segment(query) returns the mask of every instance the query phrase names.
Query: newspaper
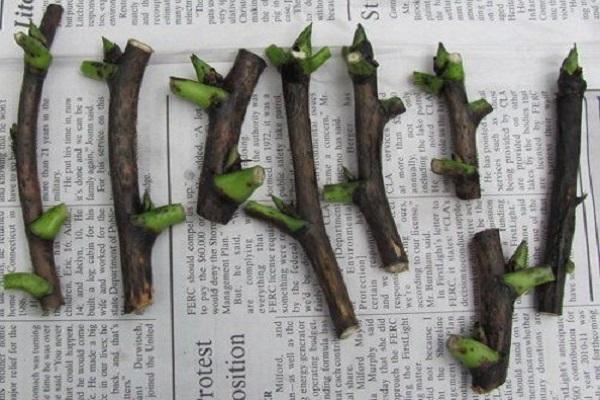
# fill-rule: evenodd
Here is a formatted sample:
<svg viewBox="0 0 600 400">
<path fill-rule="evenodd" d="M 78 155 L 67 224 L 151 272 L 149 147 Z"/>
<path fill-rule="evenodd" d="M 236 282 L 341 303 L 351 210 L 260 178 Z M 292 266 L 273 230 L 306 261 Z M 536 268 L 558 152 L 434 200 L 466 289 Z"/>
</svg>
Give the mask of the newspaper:
<svg viewBox="0 0 600 400">
<path fill-rule="evenodd" d="M 597 42 L 600 4 L 595 0 L 569 1 L 336 1 L 84 0 L 62 1 L 66 11 L 53 47 L 55 60 L 45 85 L 39 121 L 38 160 L 44 205 L 67 202 L 71 215 L 54 247 L 66 305 L 55 313 L 43 314 L 34 300 L 20 293 L 0 291 L 0 399 L 370 399 L 600 399 L 600 254 L 599 243 L 600 199 L 600 48 Z M 408 111 L 388 124 L 383 143 L 384 175 L 392 210 L 410 257 L 410 272 L 392 276 L 378 268 L 378 254 L 357 207 L 323 204 L 326 227 L 361 324 L 361 332 L 344 341 L 336 340 L 320 290 L 302 249 L 291 238 L 239 211 L 227 227 L 210 223 L 194 214 L 208 118 L 205 112 L 169 94 L 168 76 L 194 76 L 187 58 L 192 51 L 225 73 L 240 46 L 260 53 L 271 42 L 287 46 L 307 22 L 313 22 L 314 46 L 330 45 L 335 56 L 312 77 L 310 97 L 319 185 L 341 181 L 341 165 L 356 169 L 352 87 L 338 50 L 350 42 L 356 23 L 364 23 L 378 58 L 381 96 L 400 95 Z M 522 239 L 528 239 L 534 263 L 542 259 L 556 130 L 554 96 L 559 66 L 573 42 L 577 40 L 590 89 L 586 97 L 579 191 L 589 195 L 578 211 L 574 250 L 575 273 L 567 279 L 564 314 L 561 318 L 535 313 L 530 293 L 516 302 L 509 378 L 504 386 L 487 396 L 477 396 L 470 388 L 470 376 L 444 349 L 448 334 L 470 333 L 476 318 L 478 288 L 473 287 L 470 241 L 475 231 L 499 227 L 507 258 Z M 140 182 L 158 204 L 183 202 L 188 220 L 160 236 L 153 251 L 155 303 L 141 315 L 123 315 L 121 279 L 108 164 L 107 127 L 108 92 L 105 84 L 85 79 L 77 70 L 82 59 L 99 57 L 102 34 L 120 43 L 133 36 L 155 48 L 141 91 L 138 126 Z M 451 182 L 429 172 L 430 158 L 450 154 L 450 134 L 444 103 L 414 88 L 408 79 L 413 70 L 429 71 L 438 40 L 464 55 L 469 96 L 488 98 L 495 111 L 483 120 L 478 133 L 483 199 L 458 202 Z M 8 129 L 16 117 L 22 65 L 21 52 L 11 40 L 14 32 L 41 16 L 46 1 L 0 2 L 0 272 L 30 271 Z M 262 202 L 272 193 L 293 200 L 293 178 L 279 73 L 269 66 L 261 78 L 247 112 L 240 144 L 240 154 L 267 169 L 266 183 L 253 197 Z"/>
</svg>

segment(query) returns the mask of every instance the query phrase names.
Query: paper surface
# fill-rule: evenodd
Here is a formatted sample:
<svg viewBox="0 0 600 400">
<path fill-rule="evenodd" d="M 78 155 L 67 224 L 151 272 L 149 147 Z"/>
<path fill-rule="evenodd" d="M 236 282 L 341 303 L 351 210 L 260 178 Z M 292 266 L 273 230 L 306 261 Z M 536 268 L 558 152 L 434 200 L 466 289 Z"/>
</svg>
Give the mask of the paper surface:
<svg viewBox="0 0 600 400">
<path fill-rule="evenodd" d="M 574 252 L 575 274 L 567 279 L 564 317 L 535 314 L 530 293 L 517 302 L 508 382 L 488 398 L 600 399 L 600 252 L 598 247 L 600 212 L 600 88 L 599 3 L 594 2 L 471 1 L 462 5 L 449 1 L 359 1 L 237 2 L 233 1 L 63 1 L 67 11 L 53 47 L 55 60 L 46 82 L 39 123 L 38 158 L 45 207 L 66 201 L 72 215 L 56 242 L 55 254 L 67 305 L 55 313 L 43 316 L 36 302 L 21 293 L 0 291 L 0 399 L 426 399 L 485 398 L 472 393 L 469 374 L 452 359 L 444 347 L 447 335 L 471 332 L 477 309 L 469 243 L 475 231 L 499 227 L 507 259 L 522 239 L 528 239 L 534 262 L 539 262 L 543 251 L 556 129 L 554 99 L 558 70 L 572 43 L 577 40 L 589 88 L 585 106 L 580 191 L 589 195 L 578 211 Z M 400 95 L 408 111 L 388 124 L 383 145 L 384 174 L 393 213 L 410 258 L 410 271 L 393 277 L 378 269 L 378 256 L 358 208 L 323 204 L 326 226 L 363 330 L 345 342 L 336 340 L 318 285 L 302 250 L 291 238 L 239 211 L 229 226 L 212 225 L 194 213 L 208 119 L 206 113 L 169 94 L 168 76 L 193 77 L 193 70 L 187 58 L 192 50 L 225 74 L 240 46 L 261 53 L 270 42 L 287 47 L 307 22 L 313 20 L 314 45 L 331 45 L 335 56 L 311 78 L 311 101 L 314 146 L 320 185 L 341 181 L 341 166 L 356 170 L 352 87 L 338 49 L 351 41 L 356 22 L 364 23 L 380 64 L 379 81 L 381 96 Z M 142 40 L 156 49 L 143 81 L 138 119 L 140 184 L 150 190 L 156 204 L 183 202 L 189 219 L 160 236 L 153 251 L 155 302 L 143 315 L 123 315 L 121 277 L 110 187 L 107 140 L 108 91 L 104 83 L 86 80 L 78 71 L 80 60 L 99 57 L 102 34 L 123 44 L 129 36 Z M 450 155 L 450 133 L 443 103 L 413 87 L 409 80 L 412 70 L 431 71 L 431 58 L 440 39 L 464 57 L 470 98 L 486 97 L 495 111 L 483 120 L 478 135 L 483 199 L 469 202 L 456 200 L 452 183 L 429 172 L 430 158 Z M 0 239 L 0 273 L 30 270 L 8 131 L 16 116 L 22 65 L 21 54 L 11 37 L 30 12 L 38 22 L 43 2 L 4 2 L 0 38 Z M 293 200 L 293 178 L 279 73 L 269 65 L 260 80 L 247 113 L 240 144 L 241 157 L 268 169 L 266 183 L 253 197 L 266 202 L 270 193 Z"/>
</svg>

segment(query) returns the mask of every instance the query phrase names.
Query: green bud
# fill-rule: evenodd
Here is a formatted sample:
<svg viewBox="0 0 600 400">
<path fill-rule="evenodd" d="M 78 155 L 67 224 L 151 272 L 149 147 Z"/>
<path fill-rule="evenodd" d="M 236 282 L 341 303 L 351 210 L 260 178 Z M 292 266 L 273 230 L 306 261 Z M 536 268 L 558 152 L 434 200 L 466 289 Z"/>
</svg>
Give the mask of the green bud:
<svg viewBox="0 0 600 400">
<path fill-rule="evenodd" d="M 43 239 L 50 240 L 54 239 L 58 234 L 63 224 L 69 216 L 67 206 L 63 203 L 49 209 L 29 225 L 29 230 L 35 235 Z"/>
<path fill-rule="evenodd" d="M 303 229 L 309 224 L 305 221 L 288 215 L 273 207 L 264 205 L 254 201 L 251 201 L 246 204 L 245 210 L 248 214 L 259 219 L 273 223 L 275 225 L 294 233 L 300 232 Z"/>
<path fill-rule="evenodd" d="M 459 335 L 450 335 L 446 346 L 454 358 L 469 369 L 479 368 L 483 366 L 497 363 L 500 361 L 501 357 L 499 353 L 488 346 L 472 338 L 457 336 Z"/>
<path fill-rule="evenodd" d="M 220 88 L 194 81 L 180 78 L 171 77 L 170 82 L 171 91 L 178 96 L 192 102 L 205 109 L 221 103 L 227 99 L 229 95 L 226 91 Z"/>
<path fill-rule="evenodd" d="M 30 273 L 17 272 L 15 273 L 8 273 L 3 276 L 4 284 L 5 289 L 13 289 L 25 291 L 37 299 L 50 295 L 54 290 L 53 285 L 45 279 L 36 274 Z"/>
<path fill-rule="evenodd" d="M 132 216 L 132 223 L 135 225 L 157 234 L 161 232 L 169 227 L 185 221 L 185 210 L 181 204 L 173 204 L 152 209 L 136 215 Z"/>
</svg>

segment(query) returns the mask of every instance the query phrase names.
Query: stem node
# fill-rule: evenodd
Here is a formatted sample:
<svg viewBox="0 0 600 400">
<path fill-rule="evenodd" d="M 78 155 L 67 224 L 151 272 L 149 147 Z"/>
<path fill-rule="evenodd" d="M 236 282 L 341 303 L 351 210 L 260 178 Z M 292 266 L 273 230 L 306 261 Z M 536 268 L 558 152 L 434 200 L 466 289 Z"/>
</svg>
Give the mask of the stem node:
<svg viewBox="0 0 600 400">
<path fill-rule="evenodd" d="M 36 69 L 44 71 L 47 71 L 52 61 L 52 56 L 47 46 L 37 37 L 30 34 L 26 34 L 22 32 L 17 32 L 14 36 L 15 41 L 24 51 L 24 57 L 25 63 Z"/>
<path fill-rule="evenodd" d="M 329 48 L 325 47 L 313 54 L 312 43 L 311 45 L 312 24 L 309 24 L 299 35 L 291 49 L 287 51 L 275 45 L 270 45 L 264 52 L 273 65 L 280 69 L 288 65 L 296 65 L 303 75 L 310 75 L 323 65 L 331 56 L 331 52 Z"/>
<path fill-rule="evenodd" d="M 480 99 L 473 102 L 469 103 L 469 108 L 473 115 L 473 120 L 476 125 L 479 125 L 480 121 L 486 116 L 492 112 L 493 112 L 493 108 L 487 100 L 484 99 Z"/>
<path fill-rule="evenodd" d="M 405 106 L 402 100 L 398 96 L 393 96 L 393 97 L 379 101 L 384 110 L 388 119 L 392 119 L 397 116 L 403 114 L 406 110 Z"/>
</svg>

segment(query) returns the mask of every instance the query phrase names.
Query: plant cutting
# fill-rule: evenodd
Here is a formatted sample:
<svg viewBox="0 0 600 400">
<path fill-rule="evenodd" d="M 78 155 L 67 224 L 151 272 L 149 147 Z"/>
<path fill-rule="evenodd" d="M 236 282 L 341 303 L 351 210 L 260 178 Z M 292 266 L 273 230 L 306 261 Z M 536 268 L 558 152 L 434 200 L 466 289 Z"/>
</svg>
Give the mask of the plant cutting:
<svg viewBox="0 0 600 400">
<path fill-rule="evenodd" d="M 152 49 L 147 45 L 134 39 L 129 40 L 124 51 L 116 44 L 103 37 L 104 62 L 84 61 L 81 66 L 81 70 L 84 75 L 94 79 L 106 81 L 110 93 L 109 116 L 109 153 L 113 199 L 120 246 L 120 256 L 124 295 L 124 312 L 129 313 L 143 310 L 152 303 L 153 291 L 151 256 L 154 243 L 158 235 L 167 228 L 185 220 L 185 211 L 181 205 L 177 204 L 155 207 L 147 191 L 142 199 L 139 193 L 137 155 L 137 116 L 140 87 Z"/>
<path fill-rule="evenodd" d="M 408 270 L 408 258 L 396 226 L 385 191 L 382 170 L 381 150 L 384 128 L 388 121 L 406 111 L 400 98 L 394 96 L 387 99 L 379 99 L 377 84 L 377 62 L 374 58 L 373 48 L 367 37 L 363 27 L 359 24 L 356 30 L 352 46 L 343 48 L 342 53 L 354 86 L 355 122 L 359 174 L 356 178 L 346 167 L 343 172 L 348 182 L 324 186 L 324 197 L 326 201 L 340 203 L 355 203 L 362 212 L 374 238 L 384 269 L 389 272 L 398 273 Z"/>
<path fill-rule="evenodd" d="M 544 261 L 547 265 L 551 266 L 556 277 L 556 281 L 537 287 L 536 292 L 536 306 L 538 311 L 558 315 L 562 315 L 566 274 L 574 267 L 574 263 L 570 260 L 576 220 L 576 207 L 584 201 L 585 196 L 578 196 L 577 191 L 578 172 L 580 159 L 583 100 L 587 85 L 583 77 L 583 71 L 579 64 L 577 47 L 574 47 L 564 61 L 561 68 L 558 82 L 557 105 L 558 133 L 556 140 L 556 155 L 554 167 L 554 178 L 550 201 L 550 209 L 547 227 Z"/>
<path fill-rule="evenodd" d="M 170 81 L 171 91 L 178 96 L 189 101 L 206 110 L 209 116 L 209 126 L 205 144 L 204 159 L 199 186 L 197 209 L 199 215 L 211 221 L 224 224 L 229 222 L 240 205 L 246 201 L 258 187 L 262 185 L 264 178 L 264 169 L 260 166 L 242 168 L 242 159 L 238 151 L 238 143 L 246 111 L 259 78 L 266 66 L 264 59 L 246 50 L 240 49 L 233 65 L 225 79 L 208 64 L 194 55 L 190 58 L 196 72 L 197 80 L 172 77 Z"/>
<path fill-rule="evenodd" d="M 528 245 L 523 241 L 507 264 L 504 258 L 499 230 L 489 229 L 476 234 L 473 241 L 475 257 L 474 261 L 475 273 L 478 279 L 480 301 L 479 320 L 474 337 L 450 336 L 447 342 L 447 346 L 452 355 L 468 369 L 472 376 L 472 388 L 479 393 L 487 393 L 505 383 L 509 365 L 514 304 L 518 297 L 538 286 L 556 279 L 550 266 L 528 267 Z"/>
<path fill-rule="evenodd" d="M 53 58 L 50 50 L 63 13 L 63 8 L 55 3 L 46 8 L 39 27 L 31 22 L 27 33 L 19 32 L 15 34 L 15 41 L 24 51 L 24 71 L 18 109 L 18 120 L 10 130 L 15 158 L 19 195 L 27 240 L 34 274 L 17 273 L 4 275 L 4 284 L 6 288 L 19 288 L 27 291 L 39 300 L 43 309 L 49 311 L 57 309 L 64 303 L 54 257 L 54 241 L 68 215 L 67 207 L 63 204 L 52 207 L 44 212 L 41 196 L 37 159 L 37 129 L 39 109 L 44 83 Z M 35 290 L 43 286 L 44 290 Z"/>
<path fill-rule="evenodd" d="M 309 107 L 309 86 L 311 74 L 330 58 L 330 51 L 326 47 L 313 54 L 311 40 L 311 26 L 309 25 L 299 36 L 290 50 L 271 45 L 266 51 L 267 57 L 278 69 L 281 74 L 289 137 L 294 169 L 296 204 L 288 204 L 278 197 L 273 197 L 276 208 L 252 201 L 247 203 L 245 210 L 249 215 L 270 223 L 294 237 L 302 246 L 314 270 L 325 297 L 336 333 L 341 338 L 347 338 L 358 330 L 359 325 L 339 267 L 325 230 L 320 204 L 312 143 L 311 125 Z"/>
<path fill-rule="evenodd" d="M 450 159 L 433 159 L 430 167 L 434 173 L 450 177 L 454 181 L 456 194 L 461 199 L 468 200 L 481 198 L 481 192 L 478 165 L 476 132 L 481 120 L 494 110 L 484 98 L 469 103 L 465 86 L 465 73 L 461 55 L 457 53 L 449 53 L 441 42 L 434 60 L 434 69 L 435 75 L 419 72 L 414 72 L 413 79 L 415 84 L 429 93 L 443 97 L 447 106 L 453 140 L 454 152 Z"/>
</svg>

